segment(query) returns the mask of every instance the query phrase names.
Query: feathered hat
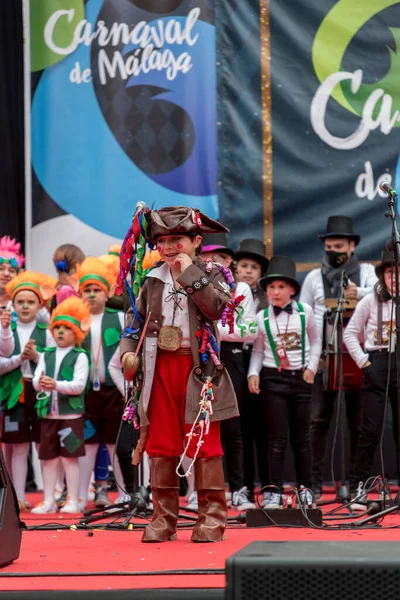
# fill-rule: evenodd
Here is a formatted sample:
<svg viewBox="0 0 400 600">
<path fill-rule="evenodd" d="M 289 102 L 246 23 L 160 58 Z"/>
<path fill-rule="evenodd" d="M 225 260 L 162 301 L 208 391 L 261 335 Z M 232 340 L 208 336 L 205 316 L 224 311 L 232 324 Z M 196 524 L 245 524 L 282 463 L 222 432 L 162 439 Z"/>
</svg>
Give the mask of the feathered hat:
<svg viewBox="0 0 400 600">
<path fill-rule="evenodd" d="M 44 304 L 57 292 L 54 283 L 54 279 L 41 273 L 30 271 L 25 271 L 15 276 L 6 286 L 6 292 L 10 295 L 12 300 L 14 300 L 19 291 L 30 291 L 36 294 L 42 304 Z"/>
<path fill-rule="evenodd" d="M 98 258 L 92 257 L 88 257 L 77 267 L 78 289 L 80 294 L 84 288 L 90 284 L 94 284 L 100 287 L 104 291 L 107 296 L 112 296 L 114 292 L 113 288 L 115 284 L 115 279 L 112 272 L 108 266 Z"/>
<path fill-rule="evenodd" d="M 23 265 L 25 260 L 24 256 L 20 253 L 21 244 L 14 239 L 9 236 L 4 236 L 0 238 L 0 264 L 3 262 L 8 262 L 15 268 L 19 271 Z"/>
<path fill-rule="evenodd" d="M 50 330 L 52 331 L 56 325 L 63 325 L 73 331 L 76 339 L 77 345 L 81 343 L 89 332 L 92 319 L 90 312 L 87 306 L 80 298 L 71 297 L 58 304 L 52 313 L 50 323 Z"/>
</svg>

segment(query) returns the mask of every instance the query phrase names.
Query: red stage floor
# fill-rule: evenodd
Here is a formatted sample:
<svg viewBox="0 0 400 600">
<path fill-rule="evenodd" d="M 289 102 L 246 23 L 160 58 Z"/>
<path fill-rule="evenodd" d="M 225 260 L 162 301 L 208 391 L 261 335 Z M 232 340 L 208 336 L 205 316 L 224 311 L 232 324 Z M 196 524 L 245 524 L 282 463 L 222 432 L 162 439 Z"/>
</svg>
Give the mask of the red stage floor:
<svg viewBox="0 0 400 600">
<path fill-rule="evenodd" d="M 25 531 L 23 535 L 20 558 L 11 565 L 0 570 L 0 591 L 65 590 L 108 590 L 146 588 L 225 588 L 225 574 L 208 574 L 213 570 L 225 569 L 226 559 L 246 545 L 256 540 L 277 541 L 400 541 L 400 515 L 395 513 L 386 517 L 379 528 L 361 530 L 323 530 L 307 528 L 276 528 L 272 527 L 252 529 L 240 525 L 228 527 L 226 541 L 216 544 L 194 544 L 190 542 L 191 530 L 179 530 L 177 540 L 162 544 L 144 544 L 140 543 L 141 531 L 118 531 L 102 529 L 103 521 L 91 535 L 86 531 L 66 529 Z M 47 519 L 22 512 L 21 517 L 28 527 L 50 522 L 61 525 L 77 523 L 79 519 L 52 515 Z M 172 573 L 157 574 L 170 571 L 206 569 L 204 574 Z M 28 497 L 32 504 L 41 499 L 39 495 L 33 494 Z M 332 510 L 331 505 L 324 510 Z M 19 575 L 12 578 L 9 574 Z"/>
</svg>

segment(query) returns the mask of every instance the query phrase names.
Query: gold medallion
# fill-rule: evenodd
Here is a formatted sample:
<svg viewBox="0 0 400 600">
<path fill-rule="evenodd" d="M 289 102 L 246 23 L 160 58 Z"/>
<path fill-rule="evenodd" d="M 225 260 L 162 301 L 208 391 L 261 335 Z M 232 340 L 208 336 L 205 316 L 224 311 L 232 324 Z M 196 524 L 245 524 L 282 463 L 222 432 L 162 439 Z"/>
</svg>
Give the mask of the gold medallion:
<svg viewBox="0 0 400 600">
<path fill-rule="evenodd" d="M 168 351 L 176 351 L 180 347 L 182 340 L 182 331 L 179 327 L 171 325 L 167 325 L 161 327 L 158 340 L 158 347 L 163 350 Z"/>
</svg>

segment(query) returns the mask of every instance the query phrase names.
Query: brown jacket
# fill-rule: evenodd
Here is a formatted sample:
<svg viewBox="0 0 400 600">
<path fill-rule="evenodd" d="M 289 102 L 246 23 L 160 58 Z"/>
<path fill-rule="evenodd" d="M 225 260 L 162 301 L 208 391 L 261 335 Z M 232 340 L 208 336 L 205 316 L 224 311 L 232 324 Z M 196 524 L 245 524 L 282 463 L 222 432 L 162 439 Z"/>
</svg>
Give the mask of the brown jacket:
<svg viewBox="0 0 400 600">
<path fill-rule="evenodd" d="M 235 392 L 229 375 L 225 369 L 217 372 L 211 358 L 205 366 L 201 364 L 199 349 L 199 343 L 195 333 L 205 321 L 210 325 L 219 344 L 219 339 L 216 323 L 221 317 L 226 301 L 230 299 L 230 293 L 223 275 L 216 267 L 210 273 L 206 273 L 204 263 L 200 258 L 196 258 L 193 265 L 189 266 L 177 280 L 184 289 L 192 287 L 195 282 L 206 275 L 210 283 L 188 297 L 188 312 L 193 360 L 193 370 L 188 382 L 186 400 L 185 419 L 186 423 L 193 423 L 198 415 L 200 396 L 203 384 L 197 372 L 200 366 L 203 375 L 213 377 L 213 390 L 214 396 L 212 421 L 220 421 L 239 415 Z M 136 305 L 143 324 L 150 310 L 151 315 L 143 345 L 142 354 L 144 380 L 139 402 L 139 414 L 142 427 L 149 423 L 147 413 L 156 362 L 157 350 L 157 340 L 162 323 L 162 298 L 164 283 L 159 279 L 152 277 L 145 281 Z M 122 338 L 120 344 L 121 358 L 125 352 L 134 352 L 138 343 L 138 335 L 136 339 L 128 338 Z"/>
</svg>

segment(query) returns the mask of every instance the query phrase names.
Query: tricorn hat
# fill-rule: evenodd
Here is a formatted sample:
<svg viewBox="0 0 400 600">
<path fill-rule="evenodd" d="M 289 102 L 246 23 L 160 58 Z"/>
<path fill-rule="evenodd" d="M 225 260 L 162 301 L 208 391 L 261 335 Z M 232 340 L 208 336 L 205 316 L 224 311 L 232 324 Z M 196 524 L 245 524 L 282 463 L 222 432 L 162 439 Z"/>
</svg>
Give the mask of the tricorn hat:
<svg viewBox="0 0 400 600">
<path fill-rule="evenodd" d="M 335 238 L 347 238 L 353 240 L 357 246 L 360 240 L 360 235 L 354 233 L 354 226 L 352 218 L 348 216 L 330 216 L 328 219 L 325 234 L 319 234 L 318 237 L 323 240 L 330 237 Z"/>
<path fill-rule="evenodd" d="M 234 251 L 227 246 L 227 238 L 225 233 L 212 233 L 208 234 L 205 234 L 202 239 L 202 252 L 208 252 L 219 251 L 232 257 L 234 256 Z"/>
<path fill-rule="evenodd" d="M 296 266 L 294 262 L 291 258 L 284 256 L 273 256 L 269 263 L 266 276 L 261 278 L 259 281 L 259 286 L 265 291 L 267 286 L 272 280 L 280 279 L 289 282 L 294 288 L 296 292 L 292 295 L 297 295 L 299 293 L 301 288 L 300 284 L 296 279 Z"/>
<path fill-rule="evenodd" d="M 238 249 L 235 255 L 235 260 L 237 261 L 243 258 L 249 258 L 254 260 L 260 263 L 262 267 L 262 271 L 264 274 L 270 261 L 266 257 L 266 246 L 261 240 L 250 238 L 241 241 Z"/>
<path fill-rule="evenodd" d="M 149 226 L 148 233 L 148 237 L 153 240 L 162 235 L 180 234 L 189 235 L 230 232 L 229 230 L 221 224 L 202 213 L 198 209 L 182 206 L 169 206 L 154 210 L 148 212 L 147 219 Z"/>
<path fill-rule="evenodd" d="M 394 262 L 394 254 L 392 246 L 392 241 L 388 240 L 385 245 L 382 251 L 381 257 L 381 261 L 375 268 L 375 272 L 377 276 L 385 270 L 385 268 L 390 267 Z"/>
</svg>

